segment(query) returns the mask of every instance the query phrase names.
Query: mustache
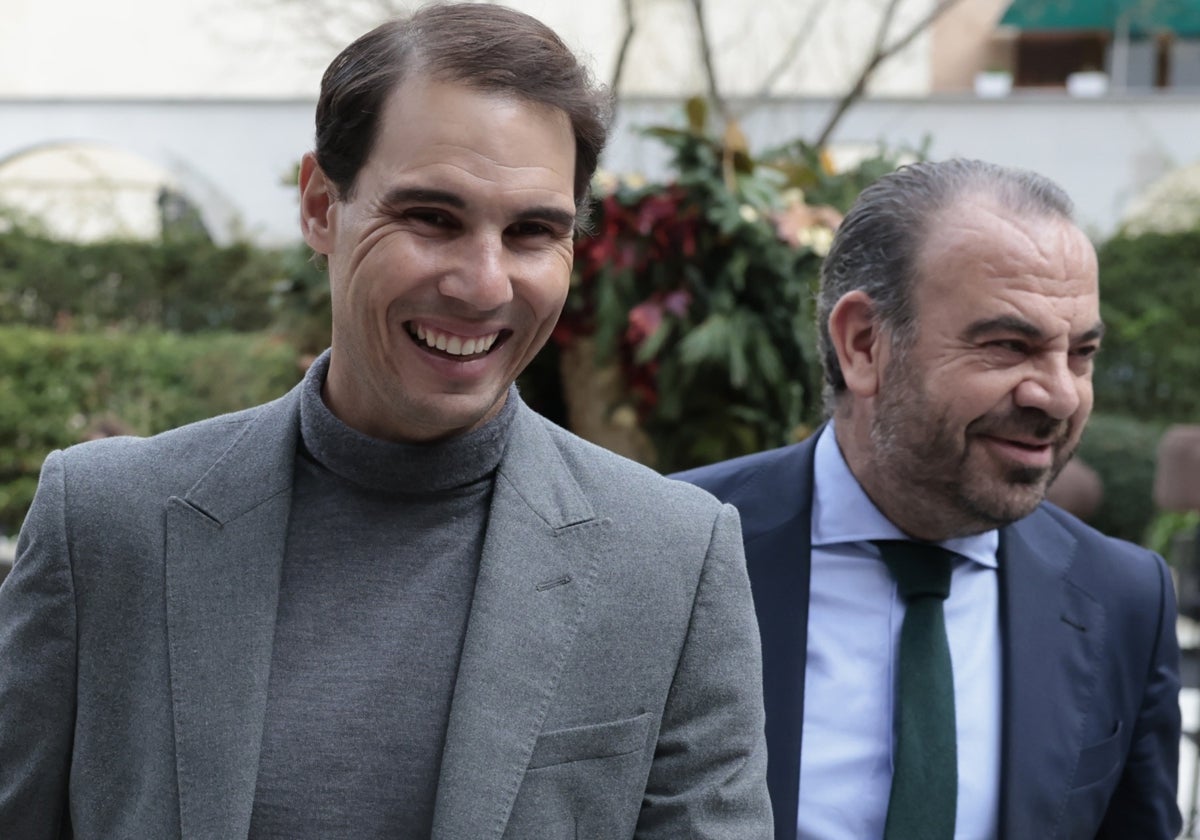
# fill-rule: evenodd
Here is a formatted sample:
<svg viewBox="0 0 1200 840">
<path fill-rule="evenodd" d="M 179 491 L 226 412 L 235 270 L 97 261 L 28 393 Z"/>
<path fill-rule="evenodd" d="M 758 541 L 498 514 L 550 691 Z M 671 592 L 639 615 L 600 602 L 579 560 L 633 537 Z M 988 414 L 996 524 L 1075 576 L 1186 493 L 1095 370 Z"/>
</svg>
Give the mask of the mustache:
<svg viewBox="0 0 1200 840">
<path fill-rule="evenodd" d="M 1061 443 L 1066 441 L 1070 432 L 1070 423 L 1066 420 L 1055 419 L 1038 408 L 1022 408 L 1000 415 L 988 415 L 977 419 L 968 425 L 968 432 L 992 436 L 1018 438 L 1031 438 L 1044 443 Z"/>
</svg>

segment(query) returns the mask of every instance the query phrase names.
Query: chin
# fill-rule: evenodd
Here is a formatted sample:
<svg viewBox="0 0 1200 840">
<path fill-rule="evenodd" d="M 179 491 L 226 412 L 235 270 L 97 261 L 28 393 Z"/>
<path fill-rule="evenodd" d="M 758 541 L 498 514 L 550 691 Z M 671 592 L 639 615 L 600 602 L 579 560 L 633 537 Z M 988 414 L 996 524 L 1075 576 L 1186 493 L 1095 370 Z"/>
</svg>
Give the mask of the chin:
<svg viewBox="0 0 1200 840">
<path fill-rule="evenodd" d="M 1045 498 L 1046 483 L 1009 485 L 1002 488 L 993 488 L 963 500 L 968 511 L 991 527 L 1002 527 L 1030 515 Z"/>
</svg>

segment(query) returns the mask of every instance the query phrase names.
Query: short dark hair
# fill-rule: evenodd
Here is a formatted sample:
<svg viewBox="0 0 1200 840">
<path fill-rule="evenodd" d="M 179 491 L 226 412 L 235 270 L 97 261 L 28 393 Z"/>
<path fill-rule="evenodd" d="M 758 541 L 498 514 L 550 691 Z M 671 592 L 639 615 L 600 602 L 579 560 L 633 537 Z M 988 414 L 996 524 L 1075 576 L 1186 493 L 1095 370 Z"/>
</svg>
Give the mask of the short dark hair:
<svg viewBox="0 0 1200 840">
<path fill-rule="evenodd" d="M 337 56 L 324 73 L 316 113 L 316 160 L 343 200 L 352 196 L 357 176 L 373 150 L 386 97 L 411 74 L 423 73 L 435 80 L 464 84 L 478 90 L 500 93 L 561 110 L 568 116 L 576 144 L 574 195 L 577 212 L 585 207 L 590 183 L 606 141 L 612 109 L 608 90 L 594 82 L 590 73 L 551 29 L 530 15 L 488 3 L 430 4 L 408 16 L 386 22 L 354 41 Z"/>
<path fill-rule="evenodd" d="M 873 300 L 876 317 L 891 329 L 894 349 L 903 352 L 911 347 L 917 333 L 912 297 L 918 255 L 925 241 L 929 225 L 938 212 L 970 192 L 989 195 L 1014 212 L 1072 219 L 1073 205 L 1066 193 L 1049 179 L 1034 172 L 974 160 L 954 159 L 941 162 L 921 162 L 903 167 L 877 180 L 863 191 L 838 228 L 821 270 L 817 306 L 820 349 L 826 387 L 827 408 L 847 387 L 829 331 L 829 317 L 836 303 L 849 291 L 862 290 Z"/>
</svg>

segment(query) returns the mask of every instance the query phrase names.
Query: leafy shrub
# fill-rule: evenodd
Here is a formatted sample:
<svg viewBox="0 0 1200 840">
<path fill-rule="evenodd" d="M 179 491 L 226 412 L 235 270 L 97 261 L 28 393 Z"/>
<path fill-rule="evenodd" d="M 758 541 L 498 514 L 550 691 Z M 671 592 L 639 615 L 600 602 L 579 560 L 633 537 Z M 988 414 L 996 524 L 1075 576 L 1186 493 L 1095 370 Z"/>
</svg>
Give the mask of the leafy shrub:
<svg viewBox="0 0 1200 840">
<path fill-rule="evenodd" d="M 1185 552 L 1180 550 L 1184 541 L 1200 532 L 1200 511 L 1160 511 L 1149 524 L 1143 542 L 1146 547 L 1157 552 L 1173 564 L 1178 564 Z"/>
<path fill-rule="evenodd" d="M 616 361 L 622 373 L 629 403 L 653 445 L 655 466 L 667 472 L 788 443 L 804 435 L 819 415 L 820 390 L 812 302 L 821 258 L 840 219 L 839 208 L 813 204 L 811 193 L 850 201 L 861 186 L 852 176 L 832 176 L 805 149 L 754 161 L 734 125 L 720 139 L 707 133 L 703 105 L 689 102 L 689 128 L 654 128 L 647 132 L 673 149 L 673 178 L 663 183 L 644 183 L 631 179 L 599 184 L 593 210 L 597 234 L 577 242 L 575 278 L 555 339 L 564 350 L 584 339 L 595 344 L 598 365 Z M 861 182 L 888 169 L 874 161 L 861 170 Z"/>
<path fill-rule="evenodd" d="M 294 348 L 278 339 L 258 334 L 215 333 L 189 336 L 146 330 L 136 332 L 62 333 L 28 327 L 0 326 L 0 531 L 16 532 L 30 502 L 42 462 L 49 451 L 79 442 L 97 421 L 114 419 L 136 434 L 151 434 L 208 416 L 254 405 L 282 394 L 301 377 Z"/>
<path fill-rule="evenodd" d="M 1143 540 L 1156 513 L 1153 501 L 1153 487 L 1158 445 L 1163 429 L 1162 425 L 1110 414 L 1095 414 L 1090 420 L 1078 450 L 1079 456 L 1098 473 L 1103 483 L 1104 495 L 1099 509 L 1090 521 L 1092 525 L 1106 534 L 1138 543 Z"/>
<path fill-rule="evenodd" d="M 274 327 L 286 335 L 301 350 L 308 353 L 318 353 L 330 345 L 332 312 L 329 282 L 323 259 L 316 256 L 306 244 L 301 243 L 294 248 L 280 252 L 281 279 L 274 285 L 270 301 Z"/>
<path fill-rule="evenodd" d="M 250 332 L 267 328 L 275 317 L 271 305 L 272 292 L 295 264 L 288 262 L 291 252 L 264 249 L 245 242 L 219 247 L 200 234 L 175 235 L 148 242 L 119 240 L 80 244 L 49 239 L 16 223 L 0 233 L 0 323 L 95 329 L 108 326 L 147 327 L 183 332 L 222 329 Z"/>
<path fill-rule="evenodd" d="M 1200 343 L 1196 326 L 1200 321 L 1200 230 L 1181 233 L 1114 236 L 1099 248 L 1102 312 L 1107 328 L 1103 349 L 1097 358 L 1095 377 L 1097 404 L 1103 411 L 1169 422 L 1190 422 L 1200 417 Z"/>
</svg>

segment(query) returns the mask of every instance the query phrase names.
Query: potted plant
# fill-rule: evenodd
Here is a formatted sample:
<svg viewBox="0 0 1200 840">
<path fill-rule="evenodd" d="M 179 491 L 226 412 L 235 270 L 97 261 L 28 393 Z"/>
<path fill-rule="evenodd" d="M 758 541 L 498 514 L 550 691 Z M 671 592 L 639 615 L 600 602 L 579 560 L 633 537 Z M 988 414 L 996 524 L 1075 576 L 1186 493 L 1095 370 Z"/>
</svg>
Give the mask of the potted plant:
<svg viewBox="0 0 1200 840">
<path fill-rule="evenodd" d="M 598 177 L 594 208 L 595 234 L 577 242 L 573 288 L 555 334 L 568 424 L 575 432 L 667 472 L 792 442 L 805 436 L 819 415 L 820 387 L 816 360 L 812 302 L 818 268 L 841 216 L 836 207 L 861 190 L 863 173 L 880 174 L 895 164 L 865 163 L 852 173 L 838 173 L 812 149 L 787 148 L 751 157 L 735 122 L 720 135 L 710 134 L 703 101 L 691 101 L 687 128 L 654 128 L 646 131 L 673 149 L 672 176 L 654 183 L 638 178 Z"/>
<path fill-rule="evenodd" d="M 1083 68 L 1068 75 L 1066 81 L 1068 95 L 1079 97 L 1099 97 L 1107 93 L 1108 87 L 1108 75 L 1093 65 L 1087 65 Z"/>
<path fill-rule="evenodd" d="M 974 89 L 976 96 L 983 98 L 999 98 L 1007 96 L 1011 92 L 1013 80 L 1011 72 L 1007 69 L 1002 67 L 990 67 L 976 74 L 974 81 Z"/>
</svg>

